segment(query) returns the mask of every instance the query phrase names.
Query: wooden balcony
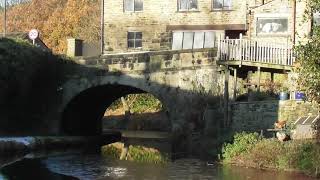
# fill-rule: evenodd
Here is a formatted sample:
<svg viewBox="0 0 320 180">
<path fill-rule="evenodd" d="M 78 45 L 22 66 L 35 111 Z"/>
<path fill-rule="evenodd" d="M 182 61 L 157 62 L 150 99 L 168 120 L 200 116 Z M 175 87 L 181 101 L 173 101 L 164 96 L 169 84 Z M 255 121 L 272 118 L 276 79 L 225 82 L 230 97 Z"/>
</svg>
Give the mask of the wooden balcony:
<svg viewBox="0 0 320 180">
<path fill-rule="evenodd" d="M 287 44 L 275 43 L 265 42 L 243 39 L 224 39 L 218 41 L 218 51 L 217 55 L 218 63 L 220 64 L 232 66 L 237 66 L 257 67 L 265 69 L 274 70 L 281 70 L 290 71 L 292 68 L 295 61 L 294 53 L 292 48 L 293 47 Z"/>
</svg>

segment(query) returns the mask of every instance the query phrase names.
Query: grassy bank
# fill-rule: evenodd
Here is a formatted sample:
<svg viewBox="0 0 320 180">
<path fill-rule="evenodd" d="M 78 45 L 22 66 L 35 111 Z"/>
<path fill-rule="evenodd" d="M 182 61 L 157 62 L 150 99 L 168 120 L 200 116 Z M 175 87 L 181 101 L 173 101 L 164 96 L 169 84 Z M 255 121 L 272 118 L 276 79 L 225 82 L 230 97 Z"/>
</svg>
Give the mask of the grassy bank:
<svg viewBox="0 0 320 180">
<path fill-rule="evenodd" d="M 275 139 L 268 139 L 262 138 L 256 133 L 240 133 L 235 135 L 233 143 L 228 143 L 223 146 L 223 150 L 222 154 L 224 163 L 229 163 L 238 165 L 245 166 L 260 168 L 265 168 L 290 171 L 297 171 L 302 172 L 309 175 L 315 176 L 319 176 L 320 164 L 320 144 L 315 141 L 293 141 L 281 142 Z"/>
<path fill-rule="evenodd" d="M 166 163 L 169 159 L 167 154 L 163 154 L 159 151 L 157 149 L 144 147 L 142 146 L 134 146 L 130 145 L 127 152 L 126 157 L 123 159 L 130 161 L 145 163 L 162 164 Z M 110 157 L 118 159 L 120 159 L 121 154 L 124 149 L 124 144 L 122 143 L 112 143 L 114 144 L 107 145 L 102 147 L 101 150 L 103 156 Z"/>
</svg>

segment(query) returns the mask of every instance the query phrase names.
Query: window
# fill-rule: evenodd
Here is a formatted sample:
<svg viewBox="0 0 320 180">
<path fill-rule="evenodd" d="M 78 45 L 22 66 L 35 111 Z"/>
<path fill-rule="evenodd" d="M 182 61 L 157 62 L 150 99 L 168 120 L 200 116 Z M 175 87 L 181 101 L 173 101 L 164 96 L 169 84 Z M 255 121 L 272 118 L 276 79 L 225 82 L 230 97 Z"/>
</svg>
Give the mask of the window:
<svg viewBox="0 0 320 180">
<path fill-rule="evenodd" d="M 313 25 L 319 26 L 320 24 L 320 12 L 314 12 L 313 15 Z"/>
<path fill-rule="evenodd" d="M 215 44 L 215 32 L 213 31 L 185 31 L 187 32 L 180 31 L 176 31 L 174 32 L 173 33 L 173 37 L 172 48 L 173 50 L 188 49 L 194 49 L 209 48 L 213 48 Z"/>
<path fill-rule="evenodd" d="M 258 17 L 256 23 L 257 27 L 256 28 L 257 35 L 280 35 L 287 34 L 288 32 L 288 18 L 286 17 Z"/>
<path fill-rule="evenodd" d="M 142 46 L 142 32 L 128 32 L 127 41 L 128 39 L 128 48 L 141 48 Z"/>
<path fill-rule="evenodd" d="M 127 12 L 143 11 L 143 0 L 124 0 L 124 11 Z"/>
<path fill-rule="evenodd" d="M 232 4 L 232 0 L 212 0 L 212 9 L 227 10 L 231 10 L 232 6 L 231 8 Z"/>
<path fill-rule="evenodd" d="M 178 0 L 178 11 L 184 11 L 197 10 L 198 8 L 198 4 L 197 0 Z"/>
</svg>

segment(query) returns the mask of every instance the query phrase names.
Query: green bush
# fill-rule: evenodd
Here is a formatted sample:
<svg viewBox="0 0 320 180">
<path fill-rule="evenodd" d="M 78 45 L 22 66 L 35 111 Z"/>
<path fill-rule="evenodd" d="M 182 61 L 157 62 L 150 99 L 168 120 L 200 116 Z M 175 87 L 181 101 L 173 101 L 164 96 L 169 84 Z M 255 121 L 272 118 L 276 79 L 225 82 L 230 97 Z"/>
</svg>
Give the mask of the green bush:
<svg viewBox="0 0 320 180">
<path fill-rule="evenodd" d="M 148 112 L 153 112 L 160 111 L 162 108 L 162 104 L 156 97 L 151 94 L 145 93 L 141 94 L 130 94 L 124 97 L 127 102 L 128 106 L 129 106 L 132 113 L 142 113 L 147 111 Z M 121 108 L 122 108 L 123 105 L 122 104 L 121 99 L 117 99 L 109 108 L 109 109 L 114 110 Z"/>
<path fill-rule="evenodd" d="M 252 160 L 252 164 L 253 163 L 259 164 L 259 166 L 268 167 L 272 167 L 276 165 L 278 160 L 276 155 L 275 157 L 275 153 L 276 154 L 282 153 L 283 148 L 283 144 L 280 142 L 273 139 L 263 139 L 257 143 L 249 152 L 246 156 L 248 159 Z"/>
<path fill-rule="evenodd" d="M 116 147 L 111 145 L 106 145 L 108 146 L 104 146 L 101 148 L 101 152 L 102 156 L 107 157 L 116 158 L 114 159 L 119 159 L 121 155 L 121 149 L 120 149 Z"/>
<path fill-rule="evenodd" d="M 235 163 L 240 162 L 245 165 L 250 166 L 261 168 L 271 168 L 283 170 L 296 170 L 304 172 L 304 173 L 317 176 L 319 174 L 320 164 L 320 144 L 316 142 L 312 141 L 305 140 L 301 141 L 295 141 L 281 142 L 276 139 L 260 139 L 257 133 L 239 133 L 234 136 L 234 142 L 231 144 L 225 144 L 223 148 L 223 154 L 224 162 L 228 163 L 229 162 Z"/>
<path fill-rule="evenodd" d="M 305 171 L 312 168 L 313 166 L 313 161 L 312 163 L 313 156 L 312 158 L 313 152 L 313 145 L 310 143 L 306 143 L 301 146 L 301 149 L 298 155 L 298 160 L 297 165 L 299 169 Z"/>
<path fill-rule="evenodd" d="M 223 145 L 222 154 L 223 158 L 228 161 L 235 157 L 240 155 L 240 154 L 248 152 L 253 146 L 257 144 L 260 140 L 258 133 L 249 133 L 241 132 L 243 133 L 239 133 L 235 134 L 233 143 L 227 143 Z"/>
<path fill-rule="evenodd" d="M 318 171 L 320 168 L 320 145 L 316 143 L 311 142 L 307 142 L 302 144 L 297 157 L 298 160 L 296 165 L 298 169 L 305 172 L 309 174 L 316 174 L 320 173 Z"/>
<path fill-rule="evenodd" d="M 142 113 L 146 111 L 146 110 L 151 111 L 158 111 L 162 109 L 162 105 L 160 101 L 154 96 L 151 94 L 139 94 L 135 95 L 130 95 L 129 94 L 128 99 L 132 100 L 132 102 L 130 107 L 134 113 Z"/>
</svg>

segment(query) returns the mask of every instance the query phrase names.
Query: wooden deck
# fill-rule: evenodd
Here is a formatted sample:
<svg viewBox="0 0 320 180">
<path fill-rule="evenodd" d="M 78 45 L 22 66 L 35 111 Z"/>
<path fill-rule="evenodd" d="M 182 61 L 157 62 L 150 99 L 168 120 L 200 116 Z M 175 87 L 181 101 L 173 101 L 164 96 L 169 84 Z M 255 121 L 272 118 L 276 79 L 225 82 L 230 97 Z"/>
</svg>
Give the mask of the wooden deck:
<svg viewBox="0 0 320 180">
<path fill-rule="evenodd" d="M 239 66 L 239 67 L 243 66 L 256 67 L 268 69 L 282 70 L 289 71 L 291 70 L 295 61 L 294 53 L 292 48 L 293 47 L 287 44 L 264 42 L 242 39 L 224 39 L 218 41 L 218 51 L 217 55 L 218 63 L 222 65 Z"/>
</svg>

